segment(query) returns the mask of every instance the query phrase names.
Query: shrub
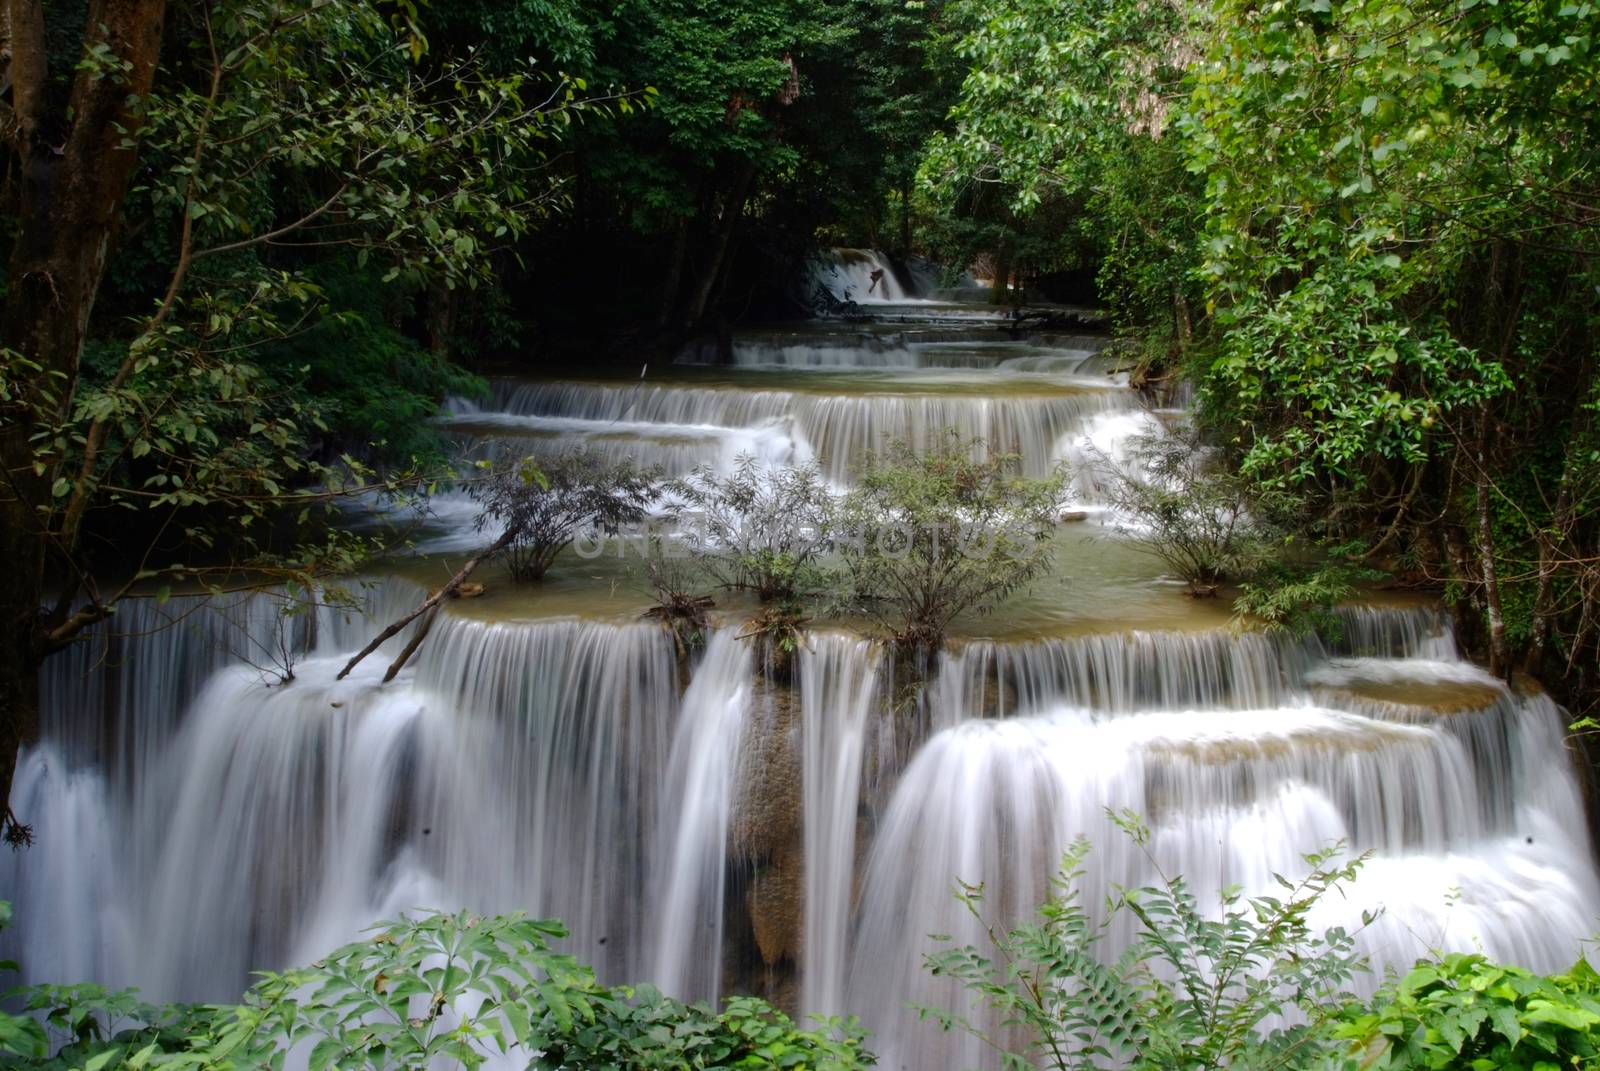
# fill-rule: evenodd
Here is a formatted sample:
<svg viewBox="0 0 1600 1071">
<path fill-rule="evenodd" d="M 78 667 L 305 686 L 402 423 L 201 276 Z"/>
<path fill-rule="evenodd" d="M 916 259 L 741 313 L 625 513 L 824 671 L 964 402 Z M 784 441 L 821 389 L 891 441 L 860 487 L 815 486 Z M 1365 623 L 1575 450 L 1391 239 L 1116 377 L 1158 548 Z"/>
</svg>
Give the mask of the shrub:
<svg viewBox="0 0 1600 1071">
<path fill-rule="evenodd" d="M 624 525 L 639 522 L 655 498 L 656 471 L 638 469 L 630 463 L 611 464 L 584 450 L 566 451 L 547 461 L 528 458 L 498 463 L 470 489 L 482 506 L 475 525 L 480 531 L 494 522 L 518 533 L 502 552 L 512 577 L 518 581 L 539 580 L 557 555 L 585 528 L 592 527 L 613 535 Z"/>
<path fill-rule="evenodd" d="M 952 433 L 920 456 L 904 444 L 865 460 L 856 486 L 840 503 L 834 533 L 849 584 L 844 601 L 880 621 L 902 645 L 931 649 L 940 647 L 951 620 L 963 613 L 985 614 L 1045 571 L 1049 564 L 1049 544 L 1065 489 L 1065 472 L 1038 479 L 1017 476 L 1017 456 L 963 441 Z"/>
<path fill-rule="evenodd" d="M 1045 1067 L 1068 1071 L 1126 1068 L 1136 1071 L 1303 1067 L 1336 1048 L 1327 1027 L 1342 999 L 1341 989 L 1364 964 L 1354 951 L 1352 936 L 1340 929 L 1314 934 L 1306 919 L 1322 894 L 1352 880 L 1359 862 L 1335 866 L 1333 851 L 1307 856 L 1312 871 L 1297 883 L 1279 877 L 1285 896 L 1244 899 L 1237 888 L 1223 891 L 1219 919 L 1204 911 L 1181 877 L 1162 877 L 1157 885 L 1114 893 L 1104 919 L 1094 920 L 1079 900 L 1076 886 L 1089 845 L 1080 839 L 1069 851 L 1036 920 L 1003 932 L 983 919 L 982 887 L 963 886 L 959 899 L 986 926 L 993 952 L 969 946 L 942 950 L 926 958 L 930 971 L 957 979 L 1003 1026 L 1023 1029 L 999 1034 L 948 1010 L 921 1008 L 921 1014 L 948 1029 L 962 1029 L 998 1048 L 1008 1069 Z M 1117 959 L 1103 963 L 1098 946 L 1117 914 L 1130 913 L 1136 922 L 1135 939 Z M 1133 816 L 1116 819 L 1144 847 L 1149 831 Z M 1297 1025 L 1280 1025 L 1279 1018 L 1291 1011 L 1299 1013 Z"/>
<path fill-rule="evenodd" d="M 1120 465 L 1102 455 L 1096 467 L 1096 477 L 1107 490 L 1112 505 L 1127 519 L 1117 529 L 1140 548 L 1160 559 L 1198 596 L 1213 596 L 1221 583 L 1248 574 L 1264 560 L 1270 538 L 1266 527 L 1276 504 L 1253 501 L 1247 480 L 1216 464 L 1190 425 L 1183 425 L 1167 433 L 1152 432 L 1136 436 L 1130 445 L 1134 466 Z"/>
<path fill-rule="evenodd" d="M 819 1071 L 853 1071 L 873 1064 L 854 1022 L 826 1021 L 820 1031 L 804 1030 L 760 1000 L 731 998 L 720 1013 L 702 1004 L 686 1005 L 646 988 L 601 986 L 590 968 L 550 948 L 550 940 L 567 936 L 560 924 L 512 916 L 481 918 L 462 913 L 424 915 L 378 926 L 369 938 L 339 949 L 309 968 L 262 975 L 239 1005 L 142 1007 L 128 993 L 110 994 L 95 987 L 38 987 L 24 991 L 29 1007 L 46 1015 L 60 1052 L 52 1060 L 44 1028 L 35 1019 L 0 1014 L 0 1047 L 21 1067 L 226 1069 L 282 1066 L 291 1046 L 309 1053 L 309 1071 L 477 1066 L 509 1052 L 531 1068 L 697 1069 L 789 1067 Z"/>
<path fill-rule="evenodd" d="M 688 549 L 702 570 L 721 587 L 753 592 L 763 602 L 788 601 L 819 586 L 822 577 L 816 561 L 825 548 L 832 523 L 833 499 L 815 464 L 762 470 L 751 455 L 740 455 L 733 472 L 725 477 L 702 468 L 668 486 L 678 501 L 672 513 L 685 523 Z"/>
<path fill-rule="evenodd" d="M 1354 1004 L 1347 1007 L 1335 1035 L 1349 1043 L 1345 1067 L 1380 1071 L 1410 1069 L 1441 1071 L 1514 1071 L 1596 1066 L 1600 1059 L 1600 977 L 1582 957 L 1568 973 L 1544 978 L 1519 968 L 1495 965 L 1480 955 L 1450 954 L 1437 961 L 1419 961 L 1408 974 L 1379 991 L 1369 1006 Z"/>
<path fill-rule="evenodd" d="M 1335 551 L 1325 560 L 1305 562 L 1282 560 L 1268 561 L 1256 570 L 1251 578 L 1240 584 L 1239 594 L 1234 603 L 1235 612 L 1265 624 L 1267 628 L 1286 631 L 1297 637 L 1314 632 L 1334 641 L 1340 638 L 1341 624 L 1333 608 L 1356 593 L 1356 583 L 1382 578 L 1383 574 Z"/>
<path fill-rule="evenodd" d="M 398 289 L 381 284 L 382 271 L 373 265 L 362 267 L 351 258 L 339 257 L 308 270 L 331 314 L 261 349 L 262 370 L 307 404 L 315 406 L 331 440 L 323 446 L 331 456 L 344 449 L 375 461 L 406 462 L 415 459 L 430 463 L 445 461 L 448 443 L 432 419 L 446 395 L 480 397 L 488 391 L 486 383 L 392 327 L 410 303 Z"/>
</svg>

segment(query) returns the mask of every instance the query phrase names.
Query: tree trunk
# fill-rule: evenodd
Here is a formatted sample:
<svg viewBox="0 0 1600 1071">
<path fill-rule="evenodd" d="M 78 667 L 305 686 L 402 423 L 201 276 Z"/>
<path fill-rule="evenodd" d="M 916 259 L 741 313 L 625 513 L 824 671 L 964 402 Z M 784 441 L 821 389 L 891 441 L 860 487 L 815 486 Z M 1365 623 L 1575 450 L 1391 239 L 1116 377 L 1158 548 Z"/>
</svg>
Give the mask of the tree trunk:
<svg viewBox="0 0 1600 1071">
<path fill-rule="evenodd" d="M 1553 580 L 1559 568 L 1557 557 L 1559 542 L 1566 539 L 1571 525 L 1570 508 L 1571 459 L 1564 468 L 1562 480 L 1550 525 L 1536 535 L 1539 551 L 1537 585 L 1531 612 L 1532 619 L 1530 640 L 1523 663 L 1525 673 L 1540 674 L 1551 630 L 1551 620 L 1557 610 L 1552 606 Z"/>
<path fill-rule="evenodd" d="M 688 218 L 681 218 L 674 227 L 673 240 L 666 271 L 663 278 L 657 320 L 658 330 L 670 327 L 677 304 L 685 262 L 687 255 L 689 224 Z"/>
<path fill-rule="evenodd" d="M 1011 272 L 1011 252 L 1007 246 L 1002 245 L 994 252 L 994 272 L 990 300 L 992 305 L 1002 305 L 1008 301 L 1008 285 Z"/>
<path fill-rule="evenodd" d="M 1510 676 L 1511 670 L 1507 649 L 1506 630 L 1498 581 L 1490 497 L 1491 493 L 1488 469 L 1489 416 L 1485 410 L 1480 417 L 1482 423 L 1477 450 L 1475 483 L 1480 569 L 1489 624 L 1490 672 L 1497 676 Z"/>
<path fill-rule="evenodd" d="M 430 352 L 441 359 L 449 359 L 451 355 L 451 335 L 455 316 L 456 292 L 440 281 L 427 288 L 425 298 L 427 339 Z"/>
<path fill-rule="evenodd" d="M 1190 309 L 1181 285 L 1174 284 L 1173 289 L 1173 300 L 1177 340 L 1180 353 L 1187 355 L 1192 339 L 1192 321 Z"/>
<path fill-rule="evenodd" d="M 906 257 L 911 256 L 913 237 L 913 225 L 911 201 L 913 190 L 913 184 L 909 177 L 902 183 L 901 190 L 902 207 L 900 235 L 900 255 Z"/>
<path fill-rule="evenodd" d="M 0 460 L 7 478 L 0 486 L 0 551 L 9 577 L 0 588 L 0 622 L 9 630 L 0 668 L 0 797 L 8 800 L 17 748 L 37 733 L 37 664 L 49 649 L 42 641 L 40 606 L 53 563 L 46 555 L 70 559 L 76 548 L 53 540 L 51 507 L 62 458 L 36 456 L 31 437 L 37 425 L 59 421 L 70 411 L 89 322 L 135 162 L 134 138 L 142 121 L 137 102 L 147 98 L 154 79 L 167 0 L 92 0 L 86 18 L 84 53 L 107 51 L 125 65 L 116 77 L 89 67 L 77 70 L 63 107 L 52 105 L 44 44 L 43 0 L 0 0 L 5 3 L 11 53 L 13 167 L 18 180 L 16 231 L 8 267 L 7 299 L 0 325 L 0 346 L 28 360 L 27 390 L 0 413 Z"/>
<path fill-rule="evenodd" d="M 718 216 L 711 223 L 708 235 L 708 257 L 694 283 L 680 320 L 680 326 L 686 330 L 692 330 L 700 324 L 705 314 L 716 283 L 723 270 L 755 171 L 754 162 L 745 165 L 735 179 L 727 194 L 720 199 Z"/>
</svg>

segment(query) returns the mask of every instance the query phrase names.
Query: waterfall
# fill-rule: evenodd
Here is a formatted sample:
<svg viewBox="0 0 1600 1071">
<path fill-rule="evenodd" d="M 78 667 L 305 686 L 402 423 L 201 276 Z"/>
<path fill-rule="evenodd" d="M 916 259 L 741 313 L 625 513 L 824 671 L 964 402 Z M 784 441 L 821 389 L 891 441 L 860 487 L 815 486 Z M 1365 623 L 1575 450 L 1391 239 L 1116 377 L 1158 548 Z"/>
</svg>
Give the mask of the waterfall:
<svg viewBox="0 0 1600 1071">
<path fill-rule="evenodd" d="M 679 436 L 689 440 L 715 440 L 736 449 L 719 448 L 721 457 L 748 451 L 774 464 L 816 458 L 832 483 L 845 484 L 866 453 L 882 453 L 898 441 L 922 452 L 952 432 L 962 441 L 982 440 L 1021 455 L 1024 472 L 1039 476 L 1078 451 L 1092 417 L 1123 412 L 1141 429 L 1154 419 L 1139 411 L 1128 392 L 1060 386 L 1000 399 L 975 392 L 837 394 L 795 390 L 741 390 L 683 385 L 557 383 L 525 384 L 496 383 L 494 423 L 502 429 L 557 430 L 591 438 L 602 435 L 639 433 L 637 459 L 653 464 L 682 464 L 667 451 L 651 445 L 651 436 Z M 479 411 L 463 417 L 479 428 L 492 418 Z"/>
<path fill-rule="evenodd" d="M 412 691 L 375 688 L 382 662 L 364 663 L 357 677 L 337 683 L 338 659 L 317 659 L 302 665 L 295 684 L 271 689 L 246 670 L 223 670 L 197 698 L 163 771 L 173 788 L 169 797 L 152 801 L 138 817 L 136 832 L 162 844 L 149 880 L 142 924 L 163 937 L 137 967 L 144 989 L 196 1000 L 234 990 L 254 966 L 284 961 L 311 933 L 337 944 L 377 917 L 376 891 L 388 885 L 379 850 L 390 812 L 401 805 L 402 761 L 426 707 Z M 253 922 L 248 928 L 232 924 L 243 910 Z"/>
<path fill-rule="evenodd" d="M 868 333 L 852 336 L 811 333 L 757 334 L 735 336 L 731 343 L 731 366 L 743 369 L 823 370 L 840 371 L 859 369 L 914 369 L 922 366 L 918 354 L 906 345 L 900 336 L 886 336 Z M 681 365 L 715 365 L 721 362 L 718 347 L 710 345 L 691 345 L 674 362 Z"/>
<path fill-rule="evenodd" d="M 680 682 L 672 638 L 653 624 L 616 625 L 560 619 L 502 625 L 442 620 L 421 653 L 417 685 L 457 714 L 456 724 L 472 731 L 419 787 L 419 812 L 432 821 L 434 833 L 418 838 L 430 867 L 472 894 L 463 902 L 484 912 L 516 905 L 537 916 L 562 918 L 574 935 L 567 946 L 613 981 L 646 976 L 643 947 L 657 926 L 640 892 L 651 878 L 643 847 L 651 841 L 667 781 L 666 755 L 680 716 Z"/>
<path fill-rule="evenodd" d="M 867 334 L 842 339 L 836 334 L 737 335 L 731 342 L 731 365 L 736 368 L 759 370 L 820 370 L 832 372 L 864 371 L 991 370 L 1001 374 L 1016 373 L 1079 376 L 1090 374 L 1098 350 L 1040 349 L 991 338 L 996 332 L 991 328 L 980 338 L 935 341 L 922 338 L 925 333 L 907 331 L 891 335 Z M 688 348 L 675 362 L 681 365 L 715 365 L 720 362 L 715 347 L 701 346 Z M 1020 351 L 1029 351 L 1028 356 L 1012 356 Z M 1125 387 L 1125 375 L 1116 381 Z"/>
<path fill-rule="evenodd" d="M 471 498 L 459 489 L 436 495 L 417 544 L 429 555 L 351 584 L 363 607 L 291 605 L 282 594 L 129 600 L 41 671 L 42 737 L 19 757 L 12 802 L 39 839 L 28 852 L 0 853 L 0 895 L 15 902 L 18 924 L 0 935 L 0 954 L 20 960 L 25 981 L 134 983 L 148 1000 L 234 1000 L 255 971 L 309 962 L 378 919 L 425 907 L 562 918 L 568 950 L 611 982 L 650 982 L 689 1000 L 757 992 L 792 1013 L 860 1015 L 885 1068 L 995 1067 L 992 1050 L 918 1021 L 908 1002 L 973 1011 L 961 988 L 922 969 L 936 933 L 983 947 L 986 933 L 952 896 L 957 880 L 984 884 L 985 909 L 999 926 L 1029 917 L 1069 844 L 1089 839 L 1082 902 L 1099 912 L 1110 890 L 1180 872 L 1205 905 L 1233 882 L 1258 895 L 1334 840 L 1368 857 L 1354 886 L 1320 904 L 1313 926 L 1352 926 L 1366 907 L 1384 910 L 1356 939 L 1378 969 L 1407 966 L 1425 945 L 1478 951 L 1539 970 L 1566 966 L 1594 926 L 1600 891 L 1559 709 L 1544 695 L 1510 688 L 1463 660 L 1446 616 L 1422 598 L 1339 608 L 1326 635 L 1299 638 L 1225 628 L 1225 612 L 1181 597 L 1111 525 L 1061 525 L 1055 550 L 1073 586 L 1059 597 L 1036 591 L 954 637 L 917 681 L 865 634 L 815 629 L 787 665 L 756 659 L 742 601 L 728 600 L 690 658 L 659 624 L 574 618 L 612 607 L 621 565 L 561 557 L 543 585 L 517 586 L 485 568 L 485 598 L 447 605 L 408 668 L 386 685 L 379 676 L 416 628 L 404 630 L 342 682 L 337 671 L 388 622 L 418 603 L 421 578 L 485 543 Z M 913 302 L 881 255 L 842 249 L 817 267 L 812 283 L 876 308 L 876 321 L 750 329 L 635 380 L 496 381 L 486 402 L 450 401 L 440 423 L 472 459 L 584 448 L 679 474 L 752 454 L 763 467 L 817 460 L 835 490 L 848 489 L 860 460 L 899 441 L 922 451 L 950 431 L 1019 452 L 1028 475 L 1070 464 L 1077 508 L 1103 509 L 1097 465 L 1134 463 L 1133 438 L 1162 430 L 1100 339 L 1062 332 L 1012 342 L 992 307 Z M 1137 810 L 1149 824 L 1148 856 L 1115 827 L 1106 808 Z M 1124 916 L 1107 929 L 1110 956 L 1135 936 Z M 353 523 L 391 521 L 376 502 Z"/>
<path fill-rule="evenodd" d="M 109 705 L 105 723 L 159 726 L 163 742 L 133 749 L 126 773 L 63 762 L 59 741 L 50 737 L 22 758 L 16 800 L 26 803 L 42 839 L 36 848 L 0 861 L 0 878 L 31 924 L 4 937 L 32 981 L 96 978 L 134 984 L 161 998 L 222 999 L 239 992 L 252 969 L 301 963 L 396 911 L 448 905 L 562 917 L 574 933 L 569 945 L 613 980 L 640 976 L 645 931 L 655 932 L 637 894 L 649 871 L 638 847 L 649 840 L 680 695 L 671 639 L 653 625 L 617 626 L 563 619 L 508 626 L 442 617 L 412 668 L 389 686 L 377 683 L 387 660 L 376 654 L 344 682 L 333 677 L 375 626 L 418 598 L 415 586 L 390 582 L 372 590 L 373 616 L 320 613 L 316 652 L 302 628 L 292 684 L 272 685 L 250 664 L 223 665 L 202 682 L 173 679 Z M 141 663 L 155 665 L 200 637 L 227 638 L 240 623 L 263 628 L 276 612 L 266 595 L 255 606 L 185 607 L 177 628 L 103 636 L 95 642 L 116 652 L 118 673 Z M 106 694 L 105 679 L 62 662 L 48 694 L 66 710 Z M 99 735 L 64 717 L 51 717 L 66 741 Z"/>
<path fill-rule="evenodd" d="M 1026 918 L 1065 848 L 1081 834 L 1094 845 L 1082 883 L 1084 904 L 1098 906 L 1112 887 L 1148 884 L 1162 874 L 1183 874 L 1203 905 L 1216 905 L 1223 887 L 1237 883 L 1251 896 L 1271 893 L 1275 874 L 1302 874 L 1302 855 L 1341 840 L 1351 854 L 1373 852 L 1352 888 L 1319 904 L 1317 925 L 1350 928 L 1379 973 L 1358 982 L 1370 991 L 1386 968 L 1403 968 L 1431 947 L 1478 951 L 1543 971 L 1563 968 L 1592 928 L 1599 887 L 1584 831 L 1569 822 L 1583 802 L 1560 737 L 1561 715 L 1544 695 L 1518 696 L 1469 664 L 1434 658 L 1450 646 L 1448 631 L 1433 611 L 1349 610 L 1343 636 L 1330 653 L 1321 642 L 1159 634 L 1104 637 L 1019 646 L 979 643 L 946 658 L 944 701 L 964 706 L 934 717 L 934 729 L 897 783 L 871 847 L 850 968 L 847 1004 L 875 1026 L 884 1067 L 994 1066 L 993 1055 L 933 1032 L 904 1009 L 907 1003 L 966 1009 L 969 999 L 958 987 L 916 970 L 938 932 L 984 948 L 985 934 L 950 896 L 952 880 L 984 884 L 991 919 L 1004 926 Z M 1143 814 L 1153 830 L 1147 859 L 1105 819 L 1106 807 Z M 1109 935 L 1106 955 L 1115 955 L 1132 938 L 1127 919 Z M 1380 907 L 1376 924 L 1361 930 L 1360 910 Z M 1376 682 L 1389 690 L 1376 699 L 1362 693 Z"/>
<path fill-rule="evenodd" d="M 681 998 L 716 1000 L 720 992 L 726 858 L 742 739 L 750 708 L 754 665 L 749 645 L 737 638 L 737 629 L 723 629 L 714 634 L 685 694 L 679 727 L 671 749 L 669 782 L 673 789 L 656 842 L 667 854 L 661 870 L 665 879 L 656 920 L 657 948 L 653 976 L 664 992 Z"/>
<path fill-rule="evenodd" d="M 22 961 L 28 980 L 72 981 L 97 980 L 116 986 L 128 984 L 126 966 L 116 953 L 133 937 L 117 850 L 117 825 L 107 799 L 104 779 L 95 769 L 73 769 L 57 746 L 47 743 L 23 751 L 18 757 L 11 798 L 12 810 L 32 825 L 36 842 L 24 852 L 0 853 L 0 896 L 10 901 L 20 926 L 4 936 L 9 956 Z"/>
<path fill-rule="evenodd" d="M 799 652 L 804 802 L 805 911 L 802 1008 L 807 1014 L 847 1015 L 844 991 L 847 942 L 852 906 L 863 761 L 868 739 L 869 716 L 874 712 L 879 691 L 881 655 L 874 644 L 851 636 L 813 633 Z"/>
<path fill-rule="evenodd" d="M 1188 707 L 1267 706 L 1276 704 L 1298 680 L 1307 655 L 1297 644 L 1269 634 L 1213 632 L 1133 632 L 1019 643 L 971 642 L 947 656 L 940 678 L 945 684 L 935 710 L 935 726 L 942 729 L 968 717 L 1005 717 L 1062 704 L 1117 712 Z"/>
<path fill-rule="evenodd" d="M 825 288 L 836 301 L 853 301 L 859 304 L 901 303 L 916 300 L 915 295 L 908 294 L 897 277 L 893 266 L 876 250 L 840 248 L 813 260 L 810 271 L 809 289 Z"/>
</svg>

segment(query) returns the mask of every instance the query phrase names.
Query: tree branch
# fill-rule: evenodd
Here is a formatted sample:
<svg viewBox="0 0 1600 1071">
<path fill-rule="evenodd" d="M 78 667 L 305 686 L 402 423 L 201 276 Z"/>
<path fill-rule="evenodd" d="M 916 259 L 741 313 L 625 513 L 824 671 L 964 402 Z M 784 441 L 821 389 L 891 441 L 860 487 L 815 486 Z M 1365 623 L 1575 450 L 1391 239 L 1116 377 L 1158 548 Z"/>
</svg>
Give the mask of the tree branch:
<svg viewBox="0 0 1600 1071">
<path fill-rule="evenodd" d="M 521 533 L 518 527 L 508 527 L 504 533 L 486 548 L 467 561 L 449 582 L 425 600 L 415 609 L 390 625 L 348 662 L 335 678 L 343 680 L 357 664 L 419 617 L 435 609 L 464 583 L 478 565 L 511 543 Z M 420 635 L 402 654 L 384 680 L 388 681 L 408 659 L 421 639 Z M 432 618 L 421 631 L 425 634 Z"/>
</svg>

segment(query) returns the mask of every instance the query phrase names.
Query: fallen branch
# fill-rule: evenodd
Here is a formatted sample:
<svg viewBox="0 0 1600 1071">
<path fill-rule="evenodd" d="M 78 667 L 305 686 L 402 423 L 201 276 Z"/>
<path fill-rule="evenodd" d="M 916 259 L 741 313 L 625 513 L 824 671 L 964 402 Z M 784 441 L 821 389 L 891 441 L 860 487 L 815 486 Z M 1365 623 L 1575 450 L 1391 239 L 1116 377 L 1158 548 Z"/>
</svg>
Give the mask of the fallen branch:
<svg viewBox="0 0 1600 1071">
<path fill-rule="evenodd" d="M 406 664 L 427 636 L 439 612 L 439 607 L 435 606 L 422 620 L 421 624 L 413 637 L 385 673 L 381 683 L 389 683 Z"/>
<path fill-rule="evenodd" d="M 518 534 L 518 528 L 508 528 L 499 538 L 464 564 L 448 583 L 428 597 L 415 609 L 389 626 L 349 661 L 335 678 L 343 680 L 357 664 L 423 614 L 436 609 L 446 599 L 452 596 L 468 578 L 478 565 L 508 545 Z M 384 678 L 384 682 L 390 681 L 410 657 L 425 636 L 431 623 L 431 618 L 411 642 Z"/>
</svg>

